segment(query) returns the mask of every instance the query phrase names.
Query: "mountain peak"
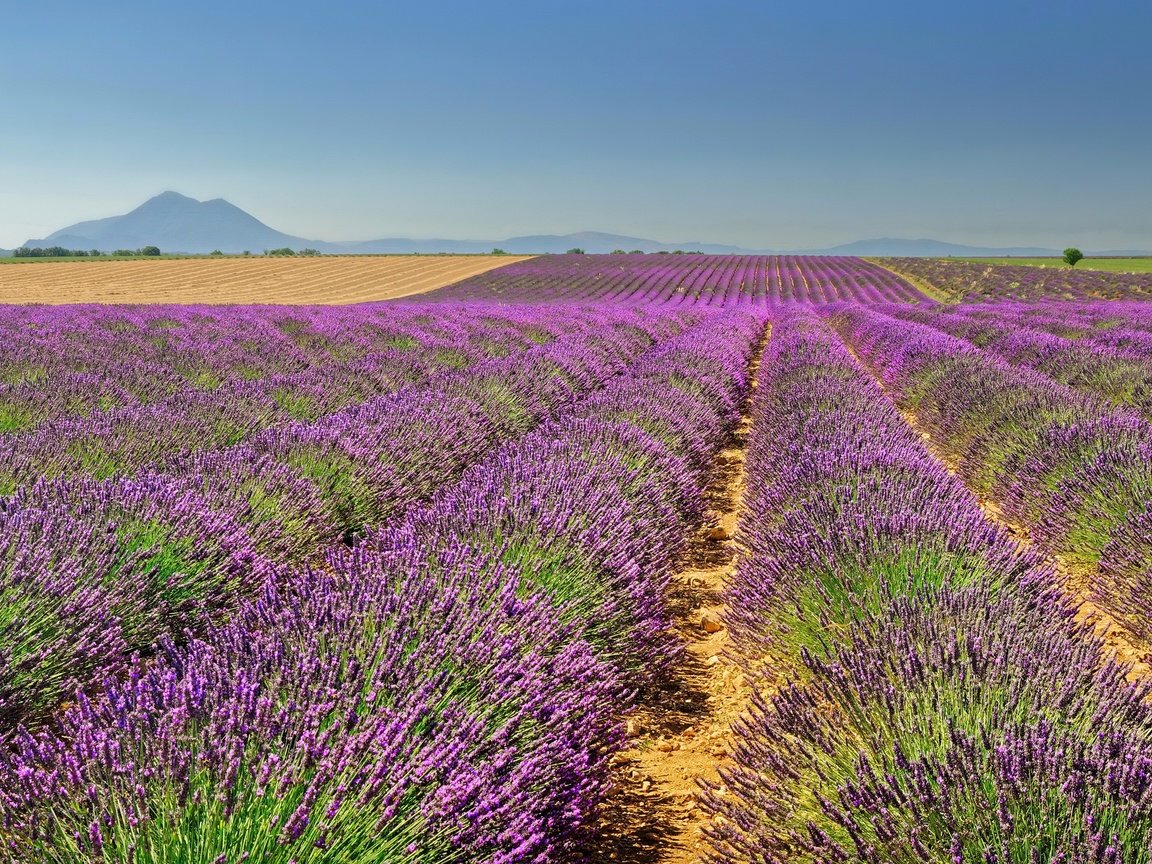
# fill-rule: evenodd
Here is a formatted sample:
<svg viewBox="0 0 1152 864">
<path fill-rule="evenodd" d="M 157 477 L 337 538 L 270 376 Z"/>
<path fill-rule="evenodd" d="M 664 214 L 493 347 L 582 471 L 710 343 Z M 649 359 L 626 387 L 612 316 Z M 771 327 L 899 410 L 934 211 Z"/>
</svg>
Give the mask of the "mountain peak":
<svg viewBox="0 0 1152 864">
<path fill-rule="evenodd" d="M 194 213 L 202 206 L 200 201 L 173 191 L 165 191 L 145 201 L 130 212 L 127 216 L 135 215 L 142 218 L 171 218 Z"/>
<path fill-rule="evenodd" d="M 202 203 L 198 200 L 174 191 L 169 190 L 156 195 L 144 202 L 144 206 L 155 203 L 162 202 L 184 203 L 197 204 Z"/>
</svg>

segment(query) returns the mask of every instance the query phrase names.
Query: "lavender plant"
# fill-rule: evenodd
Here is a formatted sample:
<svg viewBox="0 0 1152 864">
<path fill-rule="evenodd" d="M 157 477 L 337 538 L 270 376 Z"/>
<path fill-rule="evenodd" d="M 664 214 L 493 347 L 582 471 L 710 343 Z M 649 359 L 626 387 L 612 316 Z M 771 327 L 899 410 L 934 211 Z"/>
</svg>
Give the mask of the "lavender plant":
<svg viewBox="0 0 1152 864">
<path fill-rule="evenodd" d="M 720 256 L 693 254 L 675 256 L 611 255 L 552 255 L 531 259 L 475 276 L 431 293 L 428 300 L 463 300 L 496 299 L 517 303 L 606 301 L 701 306 L 763 306 L 792 303 L 821 304 L 841 301 L 874 302 L 921 302 L 927 298 L 893 272 L 861 259 L 835 256 Z"/>
<path fill-rule="evenodd" d="M 743 552 L 727 593 L 732 636 L 745 662 L 755 667 L 765 658 L 776 675 L 785 675 L 804 651 L 823 657 L 855 621 L 881 614 L 894 597 L 915 596 L 948 585 L 984 584 L 992 586 L 1026 580 L 1042 584 L 1048 579 L 1043 567 L 985 518 L 964 486 L 945 471 L 829 329 L 811 312 L 799 311 L 774 315 L 773 335 L 762 364 L 747 463 L 748 483 L 737 537 Z"/>
<path fill-rule="evenodd" d="M 263 433 L 248 443 L 183 456 L 167 474 L 142 473 L 131 479 L 44 480 L 19 490 L 6 504 L 12 518 L 8 550 L 0 560 L 0 583 L 9 613 L 3 620 L 5 644 L 0 673 L 0 720 L 39 720 L 75 688 L 124 667 L 131 651 L 148 651 L 162 638 L 180 641 L 230 612 L 260 586 L 270 565 L 315 563 L 329 544 L 352 539 L 369 526 L 380 525 L 450 481 L 500 442 L 517 436 L 618 374 L 657 337 L 677 333 L 689 319 L 679 314 L 650 315 L 626 311 L 586 314 L 600 323 L 554 339 L 542 339 L 520 356 L 482 361 L 470 369 L 439 375 L 427 390 L 406 390 L 324 418 Z"/>
<path fill-rule="evenodd" d="M 975 499 L 935 461 L 875 384 L 811 312 L 778 313 L 760 377 L 748 463 L 751 481 L 737 536 L 744 550 L 727 602 L 736 648 L 751 673 L 761 673 L 760 658 L 769 655 L 775 675 L 759 675 L 751 709 L 735 726 L 734 765 L 706 789 L 712 862 L 807 862 L 1144 862 L 1152 849 L 1152 810 L 1148 809 L 1152 728 L 1148 687 L 1128 684 L 1126 667 L 1102 659 L 1102 646 L 1056 592 L 1048 568 L 983 517 Z M 893 364 L 926 357 L 916 345 L 894 352 Z"/>
<path fill-rule="evenodd" d="M 727 794 L 709 793 L 709 806 L 723 818 L 713 832 L 716 862 L 1041 862 L 1145 862 L 1152 848 L 1152 812 L 1149 808 L 1149 690 L 1128 685 L 1123 667 L 1100 661 L 1100 645 L 1063 610 L 1023 593 L 972 586 L 895 602 L 884 614 L 855 625 L 845 646 L 824 661 L 808 655 L 803 685 L 789 685 L 770 699 L 761 696 L 738 730 L 734 769 L 723 774 Z"/>
<path fill-rule="evenodd" d="M 1125 336 L 1125 330 L 1110 330 L 1109 344 L 1072 339 L 1028 327 L 1031 320 L 1016 307 L 1003 308 L 1000 315 L 990 318 L 986 307 L 978 317 L 968 317 L 965 307 L 937 307 L 932 310 L 907 311 L 894 307 L 884 307 L 893 316 L 923 323 L 964 339 L 1019 366 L 1033 369 L 1061 383 L 1099 396 L 1114 405 L 1134 408 L 1146 418 L 1152 417 L 1152 357 L 1136 350 L 1115 347 Z"/>
<path fill-rule="evenodd" d="M 896 272 L 927 283 L 955 299 L 965 302 L 997 302 L 1005 300 L 1033 301 L 1056 300 L 1081 302 L 1098 299 L 1145 300 L 1152 296 L 1152 279 L 1149 275 L 1062 268 L 996 264 L 924 258 L 885 258 L 878 261 Z"/>
<path fill-rule="evenodd" d="M 1092 598 L 1143 638 L 1152 632 L 1152 574 L 1142 566 L 1152 539 L 1137 528 L 1152 499 L 1152 481 L 1148 469 L 1152 445 L 1152 429 L 1139 415 L 1115 410 L 1103 400 L 1073 390 L 1031 370 L 1017 369 L 961 340 L 928 327 L 863 310 L 844 309 L 835 315 L 840 330 L 877 371 L 906 409 L 914 412 L 921 425 L 976 493 L 998 503 L 1007 519 L 1027 527 L 1040 549 L 1063 560 L 1074 574 L 1088 583 Z"/>
<path fill-rule="evenodd" d="M 323 567 L 278 574 L 233 617 L 183 646 L 166 643 L 160 656 L 134 666 L 126 680 L 107 678 L 96 695 L 80 694 L 54 726 L 9 734 L 0 758 L 0 824 L 8 860 L 161 862 L 184 856 L 210 860 L 551 861 L 564 859 L 606 789 L 607 756 L 619 742 L 620 708 L 673 648 L 667 639 L 643 639 L 668 620 L 658 590 L 698 510 L 709 448 L 718 445 L 748 382 L 739 370 L 755 343 L 761 324 L 748 315 L 708 316 L 681 337 L 661 344 L 597 395 L 467 471 L 459 482 L 391 528 L 377 529 L 352 549 L 333 549 Z M 722 386 L 689 415 L 666 416 L 660 427 L 684 433 L 667 444 L 645 432 L 647 412 L 628 422 L 617 415 L 629 396 L 674 378 Z M 573 579 L 592 587 L 592 598 L 569 589 Z"/>
</svg>

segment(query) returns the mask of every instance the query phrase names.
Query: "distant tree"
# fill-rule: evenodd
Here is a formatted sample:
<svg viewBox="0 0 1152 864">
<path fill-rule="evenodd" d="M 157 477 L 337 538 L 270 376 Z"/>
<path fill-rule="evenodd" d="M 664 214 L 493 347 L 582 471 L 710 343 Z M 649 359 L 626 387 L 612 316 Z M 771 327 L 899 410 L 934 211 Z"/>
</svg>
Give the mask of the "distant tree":
<svg viewBox="0 0 1152 864">
<path fill-rule="evenodd" d="M 209 256 L 216 257 L 223 257 L 224 253 L 220 250 L 216 249 L 211 252 Z"/>
<path fill-rule="evenodd" d="M 247 257 L 251 257 L 252 252 L 251 254 L 250 250 L 245 250 L 242 252 L 242 256 Z"/>
<path fill-rule="evenodd" d="M 12 252 L 12 257 L 27 258 L 68 257 L 87 257 L 91 254 L 86 250 L 74 250 L 59 246 L 49 247 L 21 247 Z"/>
<path fill-rule="evenodd" d="M 101 257 L 104 253 L 101 251 L 96 249 L 92 249 L 88 253 L 90 257 Z"/>
<path fill-rule="evenodd" d="M 577 247 L 575 247 L 568 250 L 566 254 L 576 254 L 581 255 L 586 254 L 584 249 Z"/>
<path fill-rule="evenodd" d="M 641 255 L 645 254 L 643 250 L 637 249 L 633 249 L 627 254 L 639 254 Z"/>
<path fill-rule="evenodd" d="M 292 257 L 296 255 L 295 251 L 289 247 L 284 247 L 265 251 L 265 255 L 275 257 Z"/>
<path fill-rule="evenodd" d="M 136 255 L 136 250 L 120 249 L 116 249 L 111 254 L 116 257 L 131 257 Z"/>
<path fill-rule="evenodd" d="M 1082 252 L 1073 246 L 1064 250 L 1063 255 L 1063 260 L 1071 267 L 1073 267 L 1084 257 Z"/>
<path fill-rule="evenodd" d="M 138 254 L 141 256 L 152 257 L 161 256 L 161 250 L 156 246 L 148 245 L 150 246 L 145 246 L 140 249 Z"/>
<path fill-rule="evenodd" d="M 305 248 L 300 250 L 297 254 L 301 256 L 314 257 L 322 256 L 320 251 L 313 248 Z"/>
<path fill-rule="evenodd" d="M 628 254 L 622 249 L 614 249 L 611 254 L 615 255 L 619 255 Z"/>
<path fill-rule="evenodd" d="M 490 254 L 493 255 L 507 255 L 506 251 L 502 249 L 497 247 L 498 248 L 493 248 Z"/>
</svg>

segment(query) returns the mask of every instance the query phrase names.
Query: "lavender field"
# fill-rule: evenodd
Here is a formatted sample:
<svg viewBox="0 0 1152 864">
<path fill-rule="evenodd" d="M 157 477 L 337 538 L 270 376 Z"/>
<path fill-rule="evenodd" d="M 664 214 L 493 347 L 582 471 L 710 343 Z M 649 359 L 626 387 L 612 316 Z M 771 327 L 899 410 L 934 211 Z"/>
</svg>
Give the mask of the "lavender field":
<svg viewBox="0 0 1152 864">
<path fill-rule="evenodd" d="M 139 864 L 565 862 L 1146 864 L 1152 855 L 1152 316 L 1146 286 L 1115 281 L 1123 274 L 1077 271 L 1074 282 L 1022 281 L 1017 268 L 982 265 L 974 288 L 951 262 L 791 256 L 550 255 L 512 263 L 405 300 L 340 306 L 0 306 L 0 861 Z"/>
</svg>

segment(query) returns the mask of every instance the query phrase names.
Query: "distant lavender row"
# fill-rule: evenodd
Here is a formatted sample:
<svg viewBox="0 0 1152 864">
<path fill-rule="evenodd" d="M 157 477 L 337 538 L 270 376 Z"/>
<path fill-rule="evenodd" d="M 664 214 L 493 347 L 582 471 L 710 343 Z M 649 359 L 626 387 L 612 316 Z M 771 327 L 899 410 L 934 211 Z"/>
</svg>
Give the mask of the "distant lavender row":
<svg viewBox="0 0 1152 864">
<path fill-rule="evenodd" d="M 32 460 L 32 477 L 88 474 L 99 477 L 120 476 L 171 462 L 188 453 L 232 445 L 274 426 L 313 420 L 448 371 L 464 368 L 486 359 L 506 356 L 588 327 L 595 317 L 587 311 L 464 309 L 435 306 L 387 307 L 378 304 L 355 308 L 203 307 L 156 307 L 110 310 L 98 307 L 7 308 L 0 311 L 0 382 L 0 438 L 14 459 Z M 0 489 L 22 482 L 17 464 L 0 467 Z"/>
<path fill-rule="evenodd" d="M 630 325 L 643 340 L 650 324 L 669 319 L 666 313 L 632 309 L 633 319 L 622 319 L 617 310 L 611 323 L 603 310 L 591 307 L 497 309 L 481 303 L 453 308 L 448 322 L 425 314 L 421 306 L 411 318 L 414 334 L 422 325 L 429 329 L 428 335 L 410 335 L 409 348 L 418 348 L 430 339 L 436 359 L 424 364 L 407 376 L 412 381 L 401 388 L 380 383 L 378 376 L 367 375 L 358 385 L 364 392 L 338 410 L 296 417 L 290 413 L 270 414 L 266 405 L 231 393 L 186 399 L 82 417 L 69 417 L 42 425 L 37 431 L 9 438 L 9 460 L 0 467 L 0 491 L 10 492 L 42 478 L 129 477 L 144 471 L 183 472 L 189 460 L 210 458 L 244 443 L 264 452 L 278 441 L 311 430 L 345 439 L 350 426 L 354 438 L 368 433 L 356 426 L 373 426 L 380 415 L 420 394 L 437 389 L 479 363 L 488 362 L 493 371 L 516 367 L 515 357 L 531 348 L 552 343 L 559 335 L 570 334 L 577 342 L 594 341 L 600 328 L 608 324 L 624 333 Z M 487 333 L 477 339 L 469 338 L 467 330 L 446 326 L 453 318 L 461 324 L 470 318 L 489 321 Z M 386 370 L 392 367 L 394 358 L 382 353 L 374 358 Z M 500 344 L 501 330 L 511 325 L 506 347 Z M 200 347 L 203 354 L 211 354 L 211 341 Z M 441 339 L 449 340 L 455 348 L 434 344 Z"/>
<path fill-rule="evenodd" d="M 882 379 L 903 408 L 912 412 L 938 449 L 977 494 L 996 503 L 1009 521 L 1028 527 L 1033 541 L 1049 555 L 1059 556 L 1075 575 L 1087 581 L 1093 599 L 1143 638 L 1152 637 L 1152 427 L 1135 413 L 1113 409 L 1105 400 L 1072 389 L 1034 371 L 1016 367 L 964 341 L 924 325 L 895 319 L 869 310 L 844 308 L 834 316 L 839 330 Z"/>
<path fill-rule="evenodd" d="M 1004 300 L 1034 301 L 1039 300 L 1152 300 L 1152 273 L 1135 274 L 1056 267 L 1039 267 L 925 258 L 881 258 L 880 262 L 898 272 L 929 284 L 953 299 L 965 302 L 996 302 Z"/>
<path fill-rule="evenodd" d="M 25 432 L 46 421 L 107 415 L 109 423 L 131 424 L 132 413 L 146 406 L 166 406 L 170 415 L 182 404 L 209 411 L 230 399 L 246 414 L 238 425 L 254 425 L 262 415 L 271 420 L 318 414 L 355 401 L 359 393 L 386 390 L 447 364 L 468 362 L 484 354 L 483 347 L 503 334 L 514 345 L 511 322 L 499 331 L 488 323 L 468 327 L 454 315 L 439 313 L 437 326 L 420 328 L 412 320 L 428 316 L 419 312 L 385 317 L 366 308 L 355 316 L 335 306 L 330 314 L 309 310 L 298 312 L 272 307 L 203 308 L 193 307 L 95 308 L 91 307 L 4 307 L 0 312 L 0 391 L 3 397 L 2 433 Z"/>
<path fill-rule="evenodd" d="M 1152 419 L 1152 356 L 1137 349 L 1115 347 L 1124 344 L 1132 345 L 1133 337 L 1152 335 L 1119 326 L 1108 331 L 1108 345 L 1093 341 L 1072 339 L 1029 327 L 1032 320 L 1023 307 L 1013 304 L 997 304 L 991 308 L 984 306 L 941 306 L 912 310 L 884 306 L 883 311 L 896 317 L 921 323 L 966 340 L 1019 366 L 1034 369 L 1063 384 L 1098 395 L 1115 405 L 1133 408 L 1147 419 Z"/>
<path fill-rule="evenodd" d="M 58 862 L 93 860 L 157 864 L 180 859 L 236 864 L 240 862 L 550 862 L 563 860 L 604 790 L 608 757 L 621 740 L 619 718 L 630 691 L 669 659 L 661 592 L 680 543 L 698 519 L 709 454 L 722 441 L 747 383 L 743 368 L 762 325 L 749 315 L 716 314 L 662 346 L 573 412 L 503 449 L 392 530 L 374 532 L 354 550 L 333 553 L 326 567 L 269 580 L 266 590 L 230 623 L 134 669 L 126 680 L 108 679 L 101 697 L 78 697 L 55 729 L 9 735 L 0 762 L 0 860 Z"/>
<path fill-rule="evenodd" d="M 1060 302 L 975 304 L 952 307 L 974 320 L 988 318 L 997 319 L 1003 314 L 1012 315 L 1028 327 L 1086 344 L 1128 351 L 1152 358 L 1152 304 L 1143 302 L 1103 301 L 1086 301 L 1073 304 Z"/>
<path fill-rule="evenodd" d="M 688 323 L 684 315 L 650 315 L 631 309 L 583 314 L 586 327 L 517 356 L 491 360 L 437 378 L 425 388 L 410 388 L 310 424 L 298 424 L 261 435 L 252 443 L 196 456 L 168 475 L 145 472 L 130 479 L 97 481 L 84 477 L 34 482 L 0 503 L 0 593 L 6 613 L 0 621 L 0 717 L 39 715 L 100 671 L 122 668 L 130 651 L 146 648 L 165 634 L 180 639 L 186 629 L 198 630 L 259 586 L 272 566 L 306 563 L 330 544 L 397 517 L 407 506 L 431 494 L 500 442 L 519 435 L 624 370 L 655 340 L 676 334 Z"/>
<path fill-rule="evenodd" d="M 686 255 L 545 255 L 484 273 L 424 296 L 425 300 L 498 300 L 511 303 L 539 303 L 555 301 L 587 301 L 650 302 L 674 305 L 760 307 L 791 303 L 821 304 L 841 301 L 874 302 L 917 302 L 926 300 L 916 289 L 888 270 L 858 258 L 829 256 L 720 256 L 692 254 Z"/>
<path fill-rule="evenodd" d="M 1100 662 L 1100 644 L 1072 621 L 1071 609 L 1048 594 L 1049 572 L 982 517 L 975 500 L 935 462 L 879 390 L 828 330 L 808 314 L 777 315 L 755 402 L 745 509 L 737 531 L 745 553 L 727 597 L 735 643 L 759 683 L 751 711 L 736 726 L 735 765 L 709 793 L 711 862 L 777 864 L 848 862 L 930 862 L 969 864 L 1020 862 L 1147 862 L 1152 848 L 1152 711 L 1144 700 L 1148 691 L 1125 684 L 1123 668 Z M 775 678 L 759 679 L 764 654 L 774 659 Z"/>
</svg>

